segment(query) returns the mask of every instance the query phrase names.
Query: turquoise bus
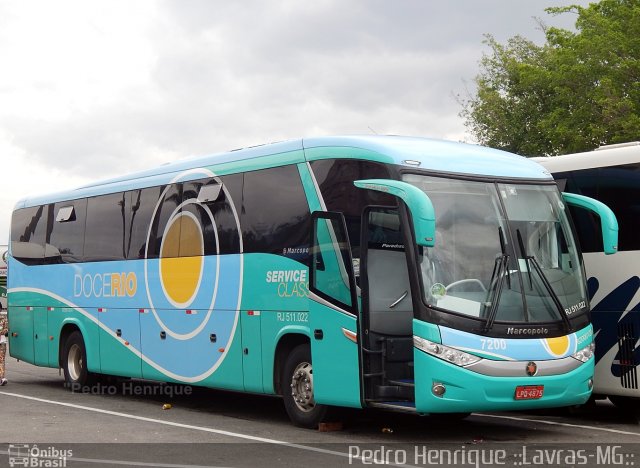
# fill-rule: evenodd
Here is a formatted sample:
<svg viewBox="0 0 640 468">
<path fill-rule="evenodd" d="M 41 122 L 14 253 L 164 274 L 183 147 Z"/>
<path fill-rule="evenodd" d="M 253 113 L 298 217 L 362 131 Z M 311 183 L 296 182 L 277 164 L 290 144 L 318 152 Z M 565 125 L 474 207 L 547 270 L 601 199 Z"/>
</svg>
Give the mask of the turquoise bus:
<svg viewBox="0 0 640 468">
<path fill-rule="evenodd" d="M 616 219 L 607 207 L 585 196 L 560 194 L 551 176 L 539 165 L 520 156 L 477 146 L 412 137 L 371 136 L 363 137 L 323 137 L 277 143 L 175 162 L 153 169 L 42 197 L 26 198 L 18 203 L 12 217 L 9 263 L 10 354 L 35 365 L 64 369 L 65 384 L 76 389 L 106 374 L 282 396 L 287 413 L 295 425 L 315 428 L 331 407 L 373 407 L 410 412 L 463 414 L 480 410 L 515 410 L 580 404 L 590 398 L 594 368 L 593 338 L 583 265 L 565 206 L 574 205 L 600 216 L 605 251 L 615 253 L 617 237 Z"/>
</svg>

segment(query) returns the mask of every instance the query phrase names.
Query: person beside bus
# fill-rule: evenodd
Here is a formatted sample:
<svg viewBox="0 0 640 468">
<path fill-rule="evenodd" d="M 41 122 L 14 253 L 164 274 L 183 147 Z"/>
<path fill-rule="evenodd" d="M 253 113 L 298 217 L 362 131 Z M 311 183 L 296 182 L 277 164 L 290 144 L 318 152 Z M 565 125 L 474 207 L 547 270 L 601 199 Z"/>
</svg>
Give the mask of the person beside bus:
<svg viewBox="0 0 640 468">
<path fill-rule="evenodd" d="M 5 377 L 5 360 L 7 344 L 8 326 L 7 311 L 0 306 L 0 386 L 6 385 L 8 381 Z"/>
</svg>

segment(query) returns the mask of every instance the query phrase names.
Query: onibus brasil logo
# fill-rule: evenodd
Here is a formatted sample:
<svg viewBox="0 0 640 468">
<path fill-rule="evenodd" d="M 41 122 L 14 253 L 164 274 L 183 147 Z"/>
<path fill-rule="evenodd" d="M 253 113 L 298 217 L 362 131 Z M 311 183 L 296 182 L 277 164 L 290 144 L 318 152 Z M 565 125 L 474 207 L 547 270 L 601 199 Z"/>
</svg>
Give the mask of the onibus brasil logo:
<svg viewBox="0 0 640 468">
<path fill-rule="evenodd" d="M 60 449 L 53 446 L 41 447 L 37 445 L 21 444 L 9 444 L 8 451 L 10 467 L 44 467 L 57 468 L 66 467 L 68 459 L 73 458 L 73 451 L 70 449 Z"/>
</svg>

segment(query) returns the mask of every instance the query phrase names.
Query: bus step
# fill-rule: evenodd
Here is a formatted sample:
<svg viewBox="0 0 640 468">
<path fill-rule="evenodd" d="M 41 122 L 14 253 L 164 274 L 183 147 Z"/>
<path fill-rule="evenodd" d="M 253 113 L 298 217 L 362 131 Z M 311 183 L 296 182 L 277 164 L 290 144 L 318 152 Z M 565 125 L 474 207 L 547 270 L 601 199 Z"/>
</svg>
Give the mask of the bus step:
<svg viewBox="0 0 640 468">
<path fill-rule="evenodd" d="M 409 401 L 370 401 L 369 406 L 376 408 L 389 409 L 402 412 L 416 413 L 415 402 Z"/>
<path fill-rule="evenodd" d="M 375 386 L 374 393 L 375 397 L 379 400 L 388 401 L 396 401 L 403 400 L 414 401 L 414 386 L 393 384 L 387 384 L 385 385 L 379 385 Z"/>
<path fill-rule="evenodd" d="M 388 382 L 392 385 L 394 385 L 406 387 L 410 387 L 414 388 L 415 387 L 414 380 L 412 379 L 400 379 L 398 380 L 389 380 Z"/>
</svg>

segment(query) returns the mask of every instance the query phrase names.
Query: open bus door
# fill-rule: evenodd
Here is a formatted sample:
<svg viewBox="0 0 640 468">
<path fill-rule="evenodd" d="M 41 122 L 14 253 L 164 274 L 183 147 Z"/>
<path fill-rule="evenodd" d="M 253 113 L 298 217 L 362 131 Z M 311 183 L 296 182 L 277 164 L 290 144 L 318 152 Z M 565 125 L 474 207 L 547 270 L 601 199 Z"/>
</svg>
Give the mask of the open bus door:
<svg viewBox="0 0 640 468">
<path fill-rule="evenodd" d="M 361 188 L 388 193 L 400 199 L 408 208 L 413 236 L 408 232 L 404 232 L 406 224 L 402 220 L 398 208 L 370 206 L 364 211 L 362 219 L 361 252 L 362 318 L 361 322 L 364 392 L 368 405 L 415 412 L 416 389 L 424 388 L 425 382 L 417 380 L 414 370 L 416 353 L 414 346 L 414 336 L 420 336 L 422 322 L 414 319 L 414 308 L 409 266 L 405 243 L 415 241 L 418 246 L 431 247 L 435 244 L 435 213 L 431 201 L 426 194 L 416 187 L 401 181 L 378 179 L 357 181 L 355 185 Z"/>
<path fill-rule="evenodd" d="M 414 378 L 413 321 L 414 313 L 412 291 L 405 245 L 405 234 L 397 207 L 386 207 L 368 206 L 362 216 L 360 279 L 362 291 L 361 314 L 363 378 L 365 399 L 370 406 L 388 407 L 400 410 L 410 410 L 414 405 Z"/>
<path fill-rule="evenodd" d="M 411 365 L 413 361 L 412 326 L 413 311 L 404 246 L 391 239 L 382 239 L 380 249 L 364 248 L 361 264 L 361 280 L 367 280 L 367 287 L 360 302 L 349 238 L 343 213 L 317 212 L 313 214 L 312 244 L 309 286 L 310 293 L 309 314 L 312 372 L 309 363 L 303 362 L 299 372 L 301 382 L 297 382 L 293 371 L 292 391 L 297 409 L 289 413 L 294 418 L 296 413 L 313 412 L 316 404 L 355 407 L 363 407 L 365 399 L 370 403 L 391 401 L 393 406 L 412 404 L 413 392 Z M 426 194 L 415 187 L 401 181 L 377 179 L 354 182 L 359 188 L 382 191 L 396 196 L 405 202 L 411 211 L 416 240 L 419 245 L 432 246 L 434 242 L 435 218 L 432 205 Z M 373 231 L 390 227 L 399 233 L 400 222 L 397 209 L 385 207 L 370 207 L 364 212 L 362 238 L 368 246 L 377 239 L 369 239 Z M 389 275 L 401 279 L 406 287 L 397 294 L 387 287 Z M 373 331 L 379 331 L 381 341 L 362 336 Z M 377 355 L 389 356 L 378 366 L 373 363 Z M 373 385 L 375 375 L 383 373 L 383 381 Z M 298 424 L 312 426 L 303 416 Z M 383 342 L 384 349 L 377 349 L 372 343 Z M 305 379 L 314 392 L 306 391 Z M 393 273 L 389 270 L 394 264 L 398 267 Z M 372 273 L 374 266 L 378 270 L 379 276 Z M 362 307 L 363 303 L 366 309 L 363 317 Z M 378 287 L 370 285 L 377 280 Z"/>
<path fill-rule="evenodd" d="M 313 237 L 310 273 L 310 287 L 309 324 L 311 332 L 311 352 L 313 367 L 313 392 L 316 403 L 328 405 L 355 407 L 362 407 L 358 328 L 358 313 L 359 309 L 351 249 L 344 216 L 340 213 L 324 212 L 316 212 L 313 216 Z"/>
</svg>

